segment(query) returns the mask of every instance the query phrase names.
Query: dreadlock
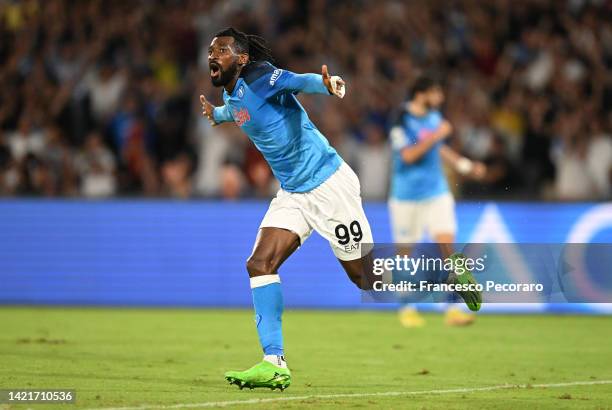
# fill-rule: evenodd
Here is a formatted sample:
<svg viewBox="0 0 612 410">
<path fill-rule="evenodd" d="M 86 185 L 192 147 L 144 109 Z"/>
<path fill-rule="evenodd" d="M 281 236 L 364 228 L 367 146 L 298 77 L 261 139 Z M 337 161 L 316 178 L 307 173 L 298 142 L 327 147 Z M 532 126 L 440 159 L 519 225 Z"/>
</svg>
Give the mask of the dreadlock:
<svg viewBox="0 0 612 410">
<path fill-rule="evenodd" d="M 229 27 L 215 34 L 215 37 L 230 37 L 234 38 L 234 43 L 237 51 L 241 53 L 247 53 L 251 62 L 263 61 L 274 62 L 271 51 L 262 37 L 255 35 L 244 33 L 231 27 Z"/>
</svg>

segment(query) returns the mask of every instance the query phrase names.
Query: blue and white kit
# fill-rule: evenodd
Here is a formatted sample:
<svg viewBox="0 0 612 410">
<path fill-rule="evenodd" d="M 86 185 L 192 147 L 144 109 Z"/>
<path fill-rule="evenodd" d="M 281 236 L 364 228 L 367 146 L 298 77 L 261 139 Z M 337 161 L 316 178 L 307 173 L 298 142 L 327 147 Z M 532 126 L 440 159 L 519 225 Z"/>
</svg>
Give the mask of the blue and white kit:
<svg viewBox="0 0 612 410">
<path fill-rule="evenodd" d="M 298 74 L 277 68 L 267 62 L 253 62 L 244 68 L 231 94 L 223 91 L 224 106 L 214 108 L 214 122 L 234 121 L 247 135 L 264 156 L 282 186 L 259 227 L 277 227 L 295 232 L 303 243 L 314 230 L 328 240 L 336 256 L 342 260 L 360 259 L 360 243 L 372 243 L 372 233 L 361 203 L 359 179 L 311 121 L 296 97 L 298 92 L 330 95 L 320 74 Z"/>
<path fill-rule="evenodd" d="M 439 111 L 431 110 L 422 116 L 416 116 L 410 113 L 407 109 L 403 108 L 397 122 L 391 130 L 391 140 L 393 152 L 393 166 L 389 204 L 389 208 L 394 239 L 395 243 L 416 243 L 422 240 L 427 234 L 431 237 L 441 233 L 454 235 L 456 231 L 456 221 L 454 207 L 454 199 L 450 192 L 442 164 L 442 160 L 439 152 L 442 142 L 437 143 L 419 159 L 413 163 L 407 163 L 402 158 L 402 150 L 432 136 L 435 130 L 441 125 L 443 118 Z"/>
</svg>

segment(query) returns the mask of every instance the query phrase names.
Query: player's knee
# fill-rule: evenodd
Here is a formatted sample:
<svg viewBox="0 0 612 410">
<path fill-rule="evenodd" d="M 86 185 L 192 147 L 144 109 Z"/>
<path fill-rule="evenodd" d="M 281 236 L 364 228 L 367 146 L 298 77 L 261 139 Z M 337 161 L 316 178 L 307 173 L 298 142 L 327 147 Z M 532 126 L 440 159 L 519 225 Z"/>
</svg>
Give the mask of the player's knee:
<svg viewBox="0 0 612 410">
<path fill-rule="evenodd" d="M 365 291 L 367 290 L 371 290 L 372 288 L 372 284 L 363 276 L 358 279 L 353 281 L 358 288 Z"/>
<path fill-rule="evenodd" d="M 272 260 L 268 258 L 250 257 L 247 261 L 246 267 L 250 277 L 276 274 L 276 267 Z"/>
<path fill-rule="evenodd" d="M 355 284 L 360 290 L 370 290 L 372 287 L 370 281 L 369 281 L 367 276 L 362 272 L 350 272 L 348 275 L 351 282 Z"/>
<path fill-rule="evenodd" d="M 371 273 L 372 272 L 371 259 L 368 255 L 358 260 L 347 262 L 343 262 L 342 264 L 351 282 L 361 290 L 372 290 L 372 284 L 375 279 Z"/>
</svg>

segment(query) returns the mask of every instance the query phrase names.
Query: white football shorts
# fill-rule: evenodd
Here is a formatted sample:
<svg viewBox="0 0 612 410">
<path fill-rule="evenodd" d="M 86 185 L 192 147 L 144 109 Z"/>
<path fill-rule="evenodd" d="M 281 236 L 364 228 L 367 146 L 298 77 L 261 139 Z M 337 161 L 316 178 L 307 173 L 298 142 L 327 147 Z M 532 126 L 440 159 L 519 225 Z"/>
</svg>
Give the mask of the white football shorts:
<svg viewBox="0 0 612 410">
<path fill-rule="evenodd" d="M 302 245 L 315 229 L 321 236 L 328 240 L 336 257 L 345 261 L 358 259 L 362 256 L 361 251 L 361 243 L 372 244 L 373 240 L 371 229 L 363 209 L 360 193 L 360 184 L 357 176 L 347 163 L 343 162 L 335 173 L 330 176 L 326 181 L 311 191 L 303 193 L 293 193 L 280 189 L 270 205 L 259 227 L 269 227 L 281 228 L 294 232 L 299 236 Z"/>
<path fill-rule="evenodd" d="M 438 234 L 451 234 L 455 235 L 457 229 L 455 211 L 455 204 L 453 196 L 448 192 L 428 199 L 416 201 L 400 200 L 393 198 L 389 199 L 389 209 L 393 235 L 395 243 L 415 244 L 421 241 L 428 235 L 432 240 Z"/>
</svg>

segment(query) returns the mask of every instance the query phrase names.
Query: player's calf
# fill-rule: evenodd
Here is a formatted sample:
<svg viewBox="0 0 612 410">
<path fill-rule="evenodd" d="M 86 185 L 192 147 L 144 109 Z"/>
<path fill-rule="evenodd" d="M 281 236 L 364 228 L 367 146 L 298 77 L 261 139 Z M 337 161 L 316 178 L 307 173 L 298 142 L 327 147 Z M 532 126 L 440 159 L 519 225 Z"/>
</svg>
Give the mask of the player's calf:
<svg viewBox="0 0 612 410">
<path fill-rule="evenodd" d="M 299 245 L 299 237 L 291 231 L 278 228 L 260 228 L 253 252 L 247 261 L 246 266 L 249 275 L 255 313 L 255 321 L 260 342 L 264 355 L 262 362 L 245 371 L 230 371 L 225 374 L 225 378 L 232 384 L 238 385 L 241 389 L 245 387 L 253 388 L 262 387 L 285 389 L 292 380 L 284 358 L 282 326 L 283 301 L 280 280 L 277 270 L 284 261 Z"/>
</svg>

